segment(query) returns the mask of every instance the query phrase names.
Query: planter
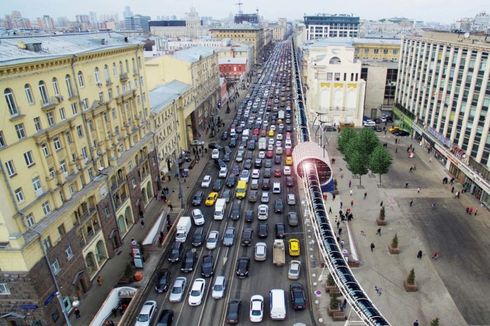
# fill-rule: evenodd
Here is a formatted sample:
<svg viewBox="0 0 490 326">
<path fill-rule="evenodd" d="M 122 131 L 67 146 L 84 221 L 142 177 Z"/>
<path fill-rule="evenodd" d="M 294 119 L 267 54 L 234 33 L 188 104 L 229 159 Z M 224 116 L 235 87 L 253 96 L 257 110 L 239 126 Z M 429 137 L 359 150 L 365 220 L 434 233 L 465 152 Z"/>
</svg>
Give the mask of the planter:
<svg viewBox="0 0 490 326">
<path fill-rule="evenodd" d="M 340 293 L 340 292 L 336 285 L 335 284 L 333 285 L 326 285 L 325 288 L 326 292 L 331 293 Z"/>
<path fill-rule="evenodd" d="M 343 313 L 340 308 L 337 308 L 333 309 L 329 307 L 328 308 L 328 315 L 332 317 L 336 314 L 341 313 Z"/>
<path fill-rule="evenodd" d="M 385 226 L 387 224 L 386 220 L 382 220 L 378 218 L 377 220 L 376 218 L 376 222 L 378 226 Z"/>
<path fill-rule="evenodd" d="M 348 319 L 343 311 L 338 311 L 340 312 L 335 311 L 334 313 L 333 311 L 332 317 L 333 321 L 344 321 Z"/>
<path fill-rule="evenodd" d="M 410 284 L 405 281 L 404 282 L 404 287 L 407 293 L 408 292 L 416 292 L 418 289 L 417 285 L 414 283 L 415 284 Z"/>
<path fill-rule="evenodd" d="M 400 249 L 401 248 L 397 247 L 396 248 L 391 246 L 391 245 L 392 244 L 388 245 L 389 253 L 392 254 L 398 254 L 400 253 Z"/>
</svg>

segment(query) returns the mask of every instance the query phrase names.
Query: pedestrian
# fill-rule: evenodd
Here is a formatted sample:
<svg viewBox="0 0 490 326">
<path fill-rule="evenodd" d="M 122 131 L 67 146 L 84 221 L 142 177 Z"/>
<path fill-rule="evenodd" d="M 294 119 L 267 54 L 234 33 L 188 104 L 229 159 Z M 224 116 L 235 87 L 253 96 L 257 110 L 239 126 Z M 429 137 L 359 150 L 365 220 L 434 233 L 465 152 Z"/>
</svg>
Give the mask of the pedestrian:
<svg viewBox="0 0 490 326">
<path fill-rule="evenodd" d="M 382 293 L 382 289 L 377 287 L 376 285 L 374 286 L 376 293 L 380 296 Z"/>
<path fill-rule="evenodd" d="M 353 181 L 349 180 L 349 188 L 351 188 L 352 182 Z"/>
<path fill-rule="evenodd" d="M 366 236 L 365 231 L 363 230 L 361 230 L 360 233 L 362 236 Z"/>
<path fill-rule="evenodd" d="M 144 226 L 145 224 L 143 219 L 140 220 L 141 229 L 144 229 Z"/>
<path fill-rule="evenodd" d="M 380 202 L 380 207 L 384 206 L 383 205 L 383 201 Z"/>
<path fill-rule="evenodd" d="M 74 310 L 74 312 L 77 320 L 78 319 L 81 317 L 80 311 L 78 307 L 75 307 Z"/>
<path fill-rule="evenodd" d="M 340 203 L 340 207 L 342 210 L 343 205 L 342 200 Z"/>
<path fill-rule="evenodd" d="M 353 193 L 352 189 L 349 191 L 350 195 L 351 197 Z"/>
<path fill-rule="evenodd" d="M 460 191 L 456 192 L 456 196 L 459 200 L 460 196 L 460 192 L 458 192 Z"/>
<path fill-rule="evenodd" d="M 376 235 L 381 236 L 381 228 L 378 228 L 376 234 Z"/>
<path fill-rule="evenodd" d="M 98 286 L 102 286 L 103 282 L 102 276 L 100 275 L 99 275 L 96 280 L 96 281 L 98 285 Z"/>
<path fill-rule="evenodd" d="M 452 193 L 453 193 L 455 189 L 454 185 L 453 187 L 452 185 L 451 192 Z"/>
<path fill-rule="evenodd" d="M 339 230 L 340 225 L 340 221 L 337 221 L 336 224 L 336 225 Z"/>
<path fill-rule="evenodd" d="M 132 241 L 130 242 L 131 244 L 131 246 L 137 246 L 137 242 L 134 238 L 130 240 Z"/>
<path fill-rule="evenodd" d="M 335 192 L 333 192 L 332 197 L 334 201 L 336 197 L 336 196 Z"/>
<path fill-rule="evenodd" d="M 409 173 L 412 173 L 413 172 L 413 168 L 411 167 L 410 166 Z"/>
<path fill-rule="evenodd" d="M 405 184 L 405 188 L 408 188 L 409 183 L 407 181 Z"/>
<path fill-rule="evenodd" d="M 419 250 L 417 254 L 417 258 L 420 259 L 421 259 L 423 254 L 422 251 L 423 250 Z"/>
<path fill-rule="evenodd" d="M 476 207 L 474 210 L 474 216 L 478 215 L 477 214 L 478 209 Z"/>
<path fill-rule="evenodd" d="M 417 189 L 417 193 L 420 193 L 421 189 L 419 186 Z"/>
<path fill-rule="evenodd" d="M 345 244 L 344 240 L 341 240 L 340 243 L 341 250 L 343 248 Z"/>
<path fill-rule="evenodd" d="M 338 230 L 338 235 L 340 236 L 342 232 L 342 227 L 339 227 Z"/>
<path fill-rule="evenodd" d="M 375 247 L 375 244 L 373 243 L 371 243 L 370 246 L 371 251 L 372 253 Z"/>
<path fill-rule="evenodd" d="M 436 208 L 436 204 L 434 201 L 431 206 L 433 210 L 434 209 Z"/>
<path fill-rule="evenodd" d="M 416 320 L 413 322 L 413 326 L 419 326 L 419 324 L 418 320 Z"/>
<path fill-rule="evenodd" d="M 355 201 L 351 200 L 351 207 L 354 206 L 354 202 Z"/>
<path fill-rule="evenodd" d="M 173 206 L 169 201 L 168 206 L 171 212 L 173 211 Z"/>
<path fill-rule="evenodd" d="M 329 214 L 332 214 L 332 209 L 333 208 L 329 207 Z"/>
<path fill-rule="evenodd" d="M 439 258 L 439 254 L 438 251 L 434 251 L 431 258 L 435 260 L 437 260 Z"/>
<path fill-rule="evenodd" d="M 398 150 L 398 149 L 396 146 L 395 151 L 396 154 Z"/>
<path fill-rule="evenodd" d="M 367 192 L 365 192 L 364 194 L 364 198 L 365 200 L 367 196 Z"/>
<path fill-rule="evenodd" d="M 413 204 L 413 200 L 412 199 L 409 203 L 409 205 L 411 208 Z"/>
</svg>

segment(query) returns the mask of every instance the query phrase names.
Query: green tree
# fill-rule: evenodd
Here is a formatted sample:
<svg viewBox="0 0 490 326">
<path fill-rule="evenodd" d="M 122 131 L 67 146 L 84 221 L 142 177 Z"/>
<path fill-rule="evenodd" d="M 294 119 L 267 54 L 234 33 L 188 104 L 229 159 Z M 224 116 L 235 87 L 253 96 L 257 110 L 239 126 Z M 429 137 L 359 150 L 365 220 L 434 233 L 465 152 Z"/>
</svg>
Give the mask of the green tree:
<svg viewBox="0 0 490 326">
<path fill-rule="evenodd" d="M 436 318 L 432 320 L 430 324 L 430 326 L 439 326 L 439 318 Z"/>
<path fill-rule="evenodd" d="M 411 284 L 411 285 L 415 284 L 415 274 L 414 269 L 410 269 L 412 270 L 410 271 L 406 281 L 408 283 L 406 284 Z"/>
<path fill-rule="evenodd" d="M 369 156 L 379 144 L 378 138 L 374 131 L 370 128 L 363 128 L 358 131 L 356 140 L 355 144 L 357 148 L 367 160 Z"/>
<path fill-rule="evenodd" d="M 360 186 L 362 181 L 361 182 L 362 175 L 367 174 L 368 169 L 367 168 L 367 160 L 363 157 L 361 153 L 355 149 L 355 145 L 349 145 L 346 156 L 347 164 L 348 169 L 355 175 L 359 175 L 360 181 Z"/>
<path fill-rule="evenodd" d="M 338 137 L 338 147 L 341 152 L 345 155 L 345 151 L 352 139 L 356 137 L 356 133 L 354 129 L 352 128 L 343 128 L 339 136 Z"/>
<path fill-rule="evenodd" d="M 385 148 L 378 144 L 374 149 L 370 155 L 369 154 L 368 165 L 371 171 L 379 175 L 379 182 L 381 185 L 381 175 L 387 173 L 392 162 L 392 157 Z"/>
</svg>

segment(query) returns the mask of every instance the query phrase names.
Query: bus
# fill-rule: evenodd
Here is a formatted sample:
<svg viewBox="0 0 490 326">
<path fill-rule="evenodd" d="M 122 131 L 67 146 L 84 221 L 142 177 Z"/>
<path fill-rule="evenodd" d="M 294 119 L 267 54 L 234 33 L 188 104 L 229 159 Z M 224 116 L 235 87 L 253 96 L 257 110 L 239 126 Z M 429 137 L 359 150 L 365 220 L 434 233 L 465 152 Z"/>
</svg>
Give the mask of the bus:
<svg viewBox="0 0 490 326">
<path fill-rule="evenodd" d="M 236 198 L 238 199 L 242 199 L 246 197 L 247 187 L 247 183 L 245 180 L 242 180 L 238 181 L 235 193 Z"/>
</svg>

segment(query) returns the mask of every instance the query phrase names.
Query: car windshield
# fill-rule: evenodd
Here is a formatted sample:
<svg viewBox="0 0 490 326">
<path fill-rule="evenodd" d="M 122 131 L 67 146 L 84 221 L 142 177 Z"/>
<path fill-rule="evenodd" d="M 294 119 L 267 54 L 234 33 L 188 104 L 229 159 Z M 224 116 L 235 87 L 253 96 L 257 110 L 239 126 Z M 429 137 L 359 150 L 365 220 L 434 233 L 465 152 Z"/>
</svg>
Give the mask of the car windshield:
<svg viewBox="0 0 490 326">
<path fill-rule="evenodd" d="M 214 289 L 216 291 L 222 291 L 223 288 L 222 285 L 218 285 L 220 284 L 216 285 L 215 284 Z"/>
<path fill-rule="evenodd" d="M 179 284 L 179 286 L 177 286 L 172 289 L 172 293 L 177 294 L 183 293 L 182 292 L 182 288 Z"/>
<path fill-rule="evenodd" d="M 141 322 L 145 322 L 149 321 L 149 315 L 147 314 L 139 314 L 137 318 L 137 321 Z"/>
<path fill-rule="evenodd" d="M 199 291 L 201 290 L 192 290 L 190 294 L 192 296 L 199 296 L 201 292 Z"/>
<path fill-rule="evenodd" d="M 260 316 L 261 315 L 261 311 L 259 310 L 252 310 L 252 315 L 255 316 Z"/>
</svg>

